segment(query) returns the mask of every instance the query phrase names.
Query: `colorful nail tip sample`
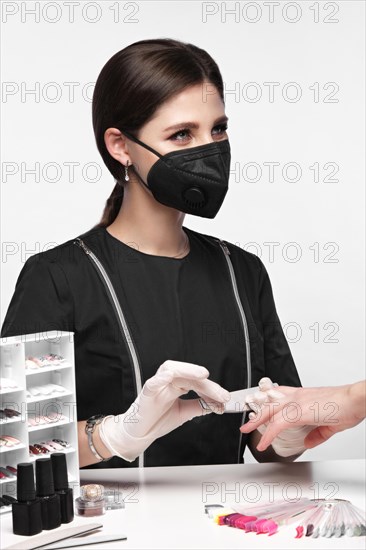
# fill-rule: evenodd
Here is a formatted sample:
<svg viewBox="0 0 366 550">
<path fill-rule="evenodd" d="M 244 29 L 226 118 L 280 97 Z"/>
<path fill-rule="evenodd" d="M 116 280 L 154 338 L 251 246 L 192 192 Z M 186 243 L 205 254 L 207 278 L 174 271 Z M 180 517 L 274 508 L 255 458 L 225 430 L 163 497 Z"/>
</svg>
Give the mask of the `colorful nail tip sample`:
<svg viewBox="0 0 366 550">
<path fill-rule="evenodd" d="M 6 391 L 7 390 L 19 388 L 16 382 L 12 379 L 10 378 L 6 378 L 2 377 L 1 379 L 0 377 L 0 390 Z"/>
<path fill-rule="evenodd" d="M 295 528 L 295 538 L 309 537 L 316 538 L 322 537 L 361 536 L 366 535 L 366 524 L 364 512 L 359 509 L 349 501 L 341 499 L 311 499 L 303 498 L 295 502 L 281 501 L 252 506 L 235 506 L 231 509 L 220 508 L 220 505 L 206 505 L 205 510 L 217 525 L 238 528 L 244 531 L 271 536 L 278 532 L 280 526 L 300 521 Z"/>
<path fill-rule="evenodd" d="M 30 456 L 37 456 L 42 454 L 46 454 L 53 453 L 56 451 L 60 452 L 67 448 L 71 448 L 69 441 L 59 439 L 55 438 L 57 439 L 48 440 L 30 444 L 29 447 L 29 452 Z"/>
<path fill-rule="evenodd" d="M 4 409 L 0 409 L 0 420 L 9 421 L 7 420 L 12 419 L 20 416 L 21 414 L 20 412 L 16 411 L 13 409 L 6 408 Z"/>
<path fill-rule="evenodd" d="M 20 441 L 16 438 L 12 436 L 8 435 L 1 435 L 0 438 L 0 446 L 3 447 L 12 447 L 20 444 Z"/>
<path fill-rule="evenodd" d="M 27 356 L 25 360 L 25 368 L 34 369 L 51 366 L 55 366 L 60 365 L 66 362 L 66 360 L 63 356 L 52 353 L 39 356 Z"/>
</svg>

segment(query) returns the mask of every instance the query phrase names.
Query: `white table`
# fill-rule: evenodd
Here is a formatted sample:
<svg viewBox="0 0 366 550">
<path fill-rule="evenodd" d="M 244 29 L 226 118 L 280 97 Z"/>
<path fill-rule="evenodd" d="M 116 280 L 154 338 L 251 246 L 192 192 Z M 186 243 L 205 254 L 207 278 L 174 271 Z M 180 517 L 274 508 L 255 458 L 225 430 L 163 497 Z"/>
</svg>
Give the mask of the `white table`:
<svg viewBox="0 0 366 550">
<path fill-rule="evenodd" d="M 81 470 L 81 483 L 96 482 L 117 487 L 123 492 L 126 505 L 124 510 L 107 511 L 106 515 L 94 518 L 77 518 L 68 526 L 97 521 L 104 524 L 103 534 L 124 532 L 128 540 L 98 544 L 97 549 L 168 549 L 203 548 L 208 549 L 255 548 L 288 549 L 365 548 L 366 537 L 315 538 L 307 537 L 295 539 L 295 525 L 280 527 L 280 531 L 271 537 L 244 532 L 238 529 L 217 525 L 204 514 L 204 504 L 224 503 L 228 504 L 239 500 L 254 503 L 258 502 L 259 497 L 266 501 L 276 498 L 295 499 L 301 497 L 331 497 L 347 499 L 360 508 L 365 509 L 365 460 L 342 460 L 340 461 L 251 464 L 129 469 Z M 11 533 L 11 518 L 9 513 L 2 518 L 2 548 L 25 537 L 17 537 Z M 78 548 L 93 550 L 97 547 L 84 545 Z"/>
</svg>

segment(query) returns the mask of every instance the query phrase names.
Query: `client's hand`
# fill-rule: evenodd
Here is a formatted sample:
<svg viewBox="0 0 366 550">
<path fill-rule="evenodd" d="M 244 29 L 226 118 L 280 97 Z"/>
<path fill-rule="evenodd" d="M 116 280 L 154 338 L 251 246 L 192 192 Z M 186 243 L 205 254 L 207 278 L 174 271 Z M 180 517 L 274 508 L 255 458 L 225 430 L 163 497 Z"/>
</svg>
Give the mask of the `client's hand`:
<svg viewBox="0 0 366 550">
<path fill-rule="evenodd" d="M 280 391 L 282 387 L 276 386 L 277 389 L 268 377 L 260 379 L 259 384 L 260 391 L 247 397 L 247 403 L 251 408 L 253 412 L 249 413 L 250 421 L 239 429 L 244 433 L 248 433 L 256 428 L 263 436 L 257 446 L 257 450 L 264 451 L 270 443 L 278 456 L 287 457 L 300 454 L 305 450 L 304 439 L 313 428 L 305 422 L 300 425 L 294 425 L 294 423 L 288 422 L 286 427 L 287 429 L 278 430 L 273 436 L 268 444 L 263 434 L 267 434 L 271 430 L 270 421 L 271 423 L 274 408 L 280 404 L 286 396 Z M 298 388 L 292 388 L 293 391 Z"/>
<path fill-rule="evenodd" d="M 239 429 L 244 433 L 248 433 L 257 428 L 263 435 L 257 447 L 258 451 L 263 451 L 279 437 L 289 431 L 289 426 L 293 426 L 292 430 L 306 428 L 306 432 L 303 447 L 312 448 L 324 442 L 336 433 L 357 425 L 365 418 L 365 380 L 352 384 L 334 387 L 302 388 L 283 386 L 278 386 L 275 391 L 276 395 L 271 397 L 271 404 L 267 401 L 265 406 L 257 406 L 256 414 L 249 413 L 251 420 Z M 271 395 L 271 389 L 266 393 Z M 277 395 L 278 391 L 283 395 Z"/>
<path fill-rule="evenodd" d="M 222 414 L 224 410 L 224 403 L 230 399 L 229 392 L 216 383 L 208 379 L 209 371 L 202 366 L 178 361 L 167 360 L 160 366 L 155 375 L 146 381 L 141 392 L 128 410 L 124 413 L 116 416 L 110 415 L 104 418 L 100 425 L 99 434 L 105 446 L 115 455 L 119 456 L 128 461 L 132 461 L 140 454 L 156 439 L 170 432 L 192 418 L 214 412 Z M 213 411 L 202 407 L 199 399 L 192 399 L 184 400 L 179 397 L 193 390 L 208 403 Z"/>
</svg>

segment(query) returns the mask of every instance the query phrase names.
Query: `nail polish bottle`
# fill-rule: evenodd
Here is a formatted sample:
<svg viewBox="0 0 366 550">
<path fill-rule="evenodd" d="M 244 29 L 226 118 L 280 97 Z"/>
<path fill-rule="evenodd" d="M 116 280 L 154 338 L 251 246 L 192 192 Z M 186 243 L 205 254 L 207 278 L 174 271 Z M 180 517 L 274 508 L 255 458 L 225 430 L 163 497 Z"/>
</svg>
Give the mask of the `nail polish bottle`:
<svg viewBox="0 0 366 550">
<path fill-rule="evenodd" d="M 36 460 L 36 492 L 41 502 L 41 509 L 43 529 L 49 530 L 61 526 L 61 518 L 60 499 L 59 495 L 55 493 L 51 459 L 49 458 L 40 458 Z"/>
<path fill-rule="evenodd" d="M 51 458 L 54 482 L 54 486 L 56 493 L 60 496 L 61 518 L 61 523 L 68 523 L 72 521 L 74 517 L 73 494 L 73 489 L 69 487 L 68 482 L 66 455 L 63 453 L 56 453 L 51 453 Z"/>
<path fill-rule="evenodd" d="M 28 536 L 37 534 L 42 531 L 41 502 L 36 496 L 34 481 L 34 471 L 32 463 L 19 463 L 17 466 L 17 501 L 12 504 L 13 533 L 17 535 L 24 535 Z"/>
</svg>

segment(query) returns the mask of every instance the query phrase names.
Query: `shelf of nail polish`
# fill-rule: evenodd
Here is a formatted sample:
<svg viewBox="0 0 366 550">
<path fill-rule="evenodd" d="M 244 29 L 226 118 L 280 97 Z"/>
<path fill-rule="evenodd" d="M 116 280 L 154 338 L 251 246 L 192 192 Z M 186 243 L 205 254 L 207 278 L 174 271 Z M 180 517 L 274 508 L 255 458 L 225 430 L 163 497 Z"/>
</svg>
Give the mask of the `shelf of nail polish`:
<svg viewBox="0 0 366 550">
<path fill-rule="evenodd" d="M 34 417 L 28 416 L 28 431 L 31 432 L 38 431 L 44 429 L 50 428 L 50 425 L 59 426 L 72 423 L 71 419 L 57 413 L 53 415 L 50 413 L 49 415 L 45 416 L 38 417 Z"/>
<path fill-rule="evenodd" d="M 6 483 L 11 482 L 17 479 L 17 473 L 16 468 L 9 465 L 5 466 L 7 467 L 1 467 L 0 470 L 0 483 Z"/>
<path fill-rule="evenodd" d="M 23 388 L 22 388 L 16 387 L 18 388 L 12 388 L 1 390 L 0 391 L 0 395 L 3 395 L 18 392 L 23 391 Z"/>
<path fill-rule="evenodd" d="M 64 440 L 56 439 L 48 440 L 46 439 L 45 441 L 35 442 L 29 445 L 29 454 L 31 459 L 35 459 L 43 455 L 47 456 L 51 453 L 56 452 L 62 452 L 65 454 L 72 453 L 76 450 L 68 442 Z"/>
<path fill-rule="evenodd" d="M 1 419 L 0 421 L 0 426 L 22 422 L 22 418 L 20 417 L 14 417 L 12 418 Z"/>
<path fill-rule="evenodd" d="M 25 368 L 32 370 L 42 370 L 47 367 L 55 367 L 60 366 L 67 367 L 71 367 L 72 365 L 65 357 L 59 354 L 51 353 L 45 353 L 47 354 L 35 356 L 31 355 L 27 355 L 25 359 Z"/>
<path fill-rule="evenodd" d="M 59 364 L 61 365 L 56 365 L 41 367 L 33 370 L 29 369 L 26 369 L 25 373 L 27 377 L 29 376 L 33 376 L 33 375 L 47 372 L 51 372 L 55 370 L 67 369 L 72 368 L 72 364 Z"/>
<path fill-rule="evenodd" d="M 33 462 L 42 456 L 49 457 L 52 452 L 63 452 L 67 457 L 67 466 L 70 477 L 74 482 L 74 489 L 78 494 L 79 478 L 78 446 L 73 332 L 50 331 L 46 333 L 39 333 L 22 335 L 0 339 L 1 365 L 0 378 L 0 498 L 16 496 L 16 477 L 6 474 L 6 467 L 23 462 Z M 54 439 L 63 441 L 68 447 L 55 443 L 55 447 L 49 446 L 49 451 L 41 444 Z M 38 445 L 44 447 L 40 454 L 30 454 L 30 446 Z M 0 506 L 0 515 L 12 508 L 7 506 Z"/>
<path fill-rule="evenodd" d="M 6 408 L 4 409 L 0 409 L 0 424 L 7 424 L 16 422 L 20 422 L 22 419 L 21 414 L 20 412 L 10 408 Z"/>
<path fill-rule="evenodd" d="M 45 452 L 40 452 L 36 454 L 32 451 L 30 449 L 29 454 L 29 461 L 33 461 L 42 456 L 48 457 L 51 453 L 56 452 L 62 452 L 65 454 L 70 454 L 75 452 L 75 448 L 71 447 L 67 449 L 62 449 L 62 451 L 54 451 L 56 450 Z M 34 445 L 33 445 L 29 447 L 34 447 Z M 43 445 L 40 446 L 43 447 Z"/>
<path fill-rule="evenodd" d="M 14 437 L 13 437 L 5 434 L 0 437 L 0 453 L 5 453 L 25 448 L 25 445 Z M 4 441 L 8 442 L 2 444 L 3 440 Z M 15 443 L 14 440 L 18 441 L 18 443 Z M 11 439 L 7 439 L 10 438 L 11 437 Z"/>
<path fill-rule="evenodd" d="M 23 388 L 18 386 L 17 382 L 10 378 L 1 377 L 3 378 L 0 378 L 0 392 L 1 394 L 19 391 L 22 391 Z"/>
<path fill-rule="evenodd" d="M 32 403 L 40 401 L 44 401 L 53 398 L 61 397 L 72 395 L 73 392 L 61 386 L 53 384 L 46 384 L 42 386 L 34 386 L 26 390 L 26 397 L 27 403 Z M 55 386 L 55 388 L 50 388 L 50 386 Z"/>
</svg>

